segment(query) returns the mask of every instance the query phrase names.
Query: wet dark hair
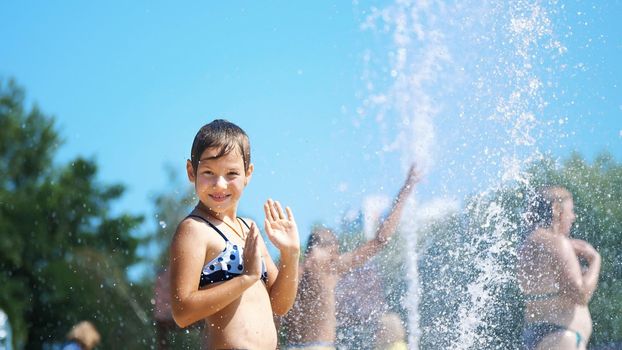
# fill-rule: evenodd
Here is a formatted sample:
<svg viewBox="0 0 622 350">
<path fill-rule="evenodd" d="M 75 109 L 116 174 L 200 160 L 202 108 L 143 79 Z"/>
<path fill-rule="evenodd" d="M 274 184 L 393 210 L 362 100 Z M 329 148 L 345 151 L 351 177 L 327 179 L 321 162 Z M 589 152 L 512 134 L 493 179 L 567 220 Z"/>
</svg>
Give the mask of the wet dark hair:
<svg viewBox="0 0 622 350">
<path fill-rule="evenodd" d="M 525 217 L 529 230 L 532 231 L 538 228 L 547 228 L 551 226 L 553 222 L 553 206 L 555 202 L 561 203 L 566 200 L 572 198 L 571 194 L 566 188 L 555 186 L 546 186 L 538 189 L 533 196 L 528 197 L 527 210 Z"/>
<path fill-rule="evenodd" d="M 195 174 L 196 174 L 201 156 L 206 149 L 211 148 L 219 148 L 220 150 L 216 157 L 217 158 L 224 156 L 235 150 L 239 151 L 243 159 L 245 173 L 249 168 L 251 158 L 250 153 L 250 143 L 247 134 L 238 126 L 226 120 L 221 119 L 217 119 L 203 126 L 197 133 L 192 144 L 191 155 L 191 163 Z"/>
<path fill-rule="evenodd" d="M 339 242 L 332 230 L 322 225 L 316 225 L 312 230 L 307 243 L 305 254 L 308 254 L 313 248 L 318 246 L 321 247 L 338 246 Z"/>
</svg>

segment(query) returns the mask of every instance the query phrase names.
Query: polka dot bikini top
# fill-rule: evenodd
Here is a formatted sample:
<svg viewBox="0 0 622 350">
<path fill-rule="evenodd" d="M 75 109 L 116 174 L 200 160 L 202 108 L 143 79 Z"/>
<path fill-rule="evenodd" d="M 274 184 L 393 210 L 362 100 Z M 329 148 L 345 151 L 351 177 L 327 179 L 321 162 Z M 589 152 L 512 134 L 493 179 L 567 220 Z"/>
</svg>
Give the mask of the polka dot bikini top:
<svg viewBox="0 0 622 350">
<path fill-rule="evenodd" d="M 243 258 L 243 248 L 234 244 L 214 225 L 202 217 L 197 215 L 190 215 L 187 217 L 192 217 L 200 219 L 205 222 L 219 234 L 225 241 L 225 248 L 219 255 L 204 266 L 201 273 L 199 287 L 203 287 L 215 283 L 229 280 L 242 274 L 244 270 L 242 256 Z M 262 258 L 262 274 L 261 278 L 264 283 L 267 283 L 267 272 L 264 260 Z M 249 226 L 243 219 L 239 218 L 250 230 Z"/>
</svg>

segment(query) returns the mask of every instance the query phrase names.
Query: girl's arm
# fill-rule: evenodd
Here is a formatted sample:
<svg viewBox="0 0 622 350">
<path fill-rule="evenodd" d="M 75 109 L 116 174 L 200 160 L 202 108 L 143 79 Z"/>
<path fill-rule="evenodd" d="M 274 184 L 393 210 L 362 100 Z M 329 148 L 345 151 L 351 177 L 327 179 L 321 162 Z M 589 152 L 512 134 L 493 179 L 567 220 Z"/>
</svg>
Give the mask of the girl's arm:
<svg viewBox="0 0 622 350">
<path fill-rule="evenodd" d="M 400 220 L 407 198 L 411 193 L 416 183 L 419 182 L 418 174 L 413 164 L 409 170 L 408 176 L 404 184 L 393 202 L 393 206 L 388 216 L 380 225 L 376 233 L 376 237 L 363 245 L 354 251 L 343 254 L 339 257 L 340 262 L 336 265 L 338 273 L 342 274 L 362 265 L 384 248 L 390 240 L 392 235 L 396 230 Z"/>
<path fill-rule="evenodd" d="M 201 273 L 205 259 L 205 253 L 210 243 L 216 244 L 216 242 L 209 242 L 207 236 L 201 234 L 201 227 L 191 220 L 185 220 L 179 226 L 173 240 L 170 251 L 171 290 L 172 296 L 171 300 L 173 317 L 178 326 L 185 327 L 208 317 L 221 310 L 232 302 L 240 297 L 243 292 L 259 280 L 261 273 L 261 267 L 260 252 L 258 248 L 258 233 L 256 228 L 251 230 L 245 242 L 244 261 L 245 271 L 242 275 L 208 289 L 198 290 Z"/>
<path fill-rule="evenodd" d="M 271 241 L 280 251 L 280 257 L 278 269 L 275 265 L 269 255 L 264 245 L 264 254 L 269 276 L 268 287 L 273 312 L 278 315 L 283 315 L 289 311 L 293 305 L 296 297 L 299 279 L 299 272 L 298 272 L 300 252 L 300 246 L 297 228 L 291 209 L 286 207 L 287 217 L 285 215 L 279 202 L 268 200 L 263 207 L 266 215 L 265 224 L 266 233 Z"/>
<path fill-rule="evenodd" d="M 576 243 L 577 240 L 560 239 L 551 241 L 550 251 L 556 259 L 559 267 L 558 277 L 562 295 L 569 297 L 576 303 L 580 305 L 587 305 L 593 294 L 596 288 L 600 270 L 601 260 L 600 255 L 586 242 L 582 241 Z M 588 260 L 588 266 L 586 271 L 582 271 L 579 261 L 578 256 L 582 256 Z M 577 247 L 580 243 L 581 247 Z"/>
<path fill-rule="evenodd" d="M 577 256 L 586 259 L 588 266 L 581 274 L 585 304 L 588 303 L 596 289 L 599 277 L 601 265 L 601 258 L 599 253 L 588 242 L 578 239 L 571 239 L 571 243 Z"/>
</svg>

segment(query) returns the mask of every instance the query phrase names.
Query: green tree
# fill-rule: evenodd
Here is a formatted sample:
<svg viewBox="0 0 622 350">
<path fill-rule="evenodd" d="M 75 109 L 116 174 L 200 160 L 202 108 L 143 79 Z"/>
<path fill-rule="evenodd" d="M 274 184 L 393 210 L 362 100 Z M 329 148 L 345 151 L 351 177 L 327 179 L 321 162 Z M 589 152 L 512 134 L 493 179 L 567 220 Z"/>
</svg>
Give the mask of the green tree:
<svg viewBox="0 0 622 350">
<path fill-rule="evenodd" d="M 201 339 L 202 323 L 200 322 L 186 329 L 179 328 L 173 321 L 170 306 L 170 291 L 164 288 L 168 283 L 162 281 L 170 278 L 168 272 L 170 243 L 178 225 L 192 209 L 197 200 L 194 194 L 194 189 L 179 179 L 178 174 L 171 165 L 165 168 L 168 175 L 168 187 L 183 190 L 164 191 L 157 195 L 154 201 L 155 211 L 154 217 L 155 223 L 155 229 L 143 240 L 142 244 L 151 254 L 148 258 L 148 265 L 156 269 L 151 276 L 155 276 L 155 289 L 161 288 L 156 292 L 155 305 L 155 317 L 157 349 L 197 349 L 201 347 Z"/>
<path fill-rule="evenodd" d="M 83 319 L 90 319 L 101 332 L 105 348 L 144 348 L 149 341 L 149 316 L 147 310 L 150 290 L 129 283 L 125 270 L 139 261 L 136 251 L 138 240 L 131 234 L 144 218 L 127 214 L 111 215 L 110 204 L 124 193 L 123 185 L 103 185 L 96 180 L 97 168 L 95 161 L 79 157 L 64 165 L 54 164 L 54 155 L 61 143 L 53 118 L 45 115 L 35 106 L 28 112 L 24 106 L 24 92 L 12 81 L 0 81 L 0 233 L 0 269 L 0 307 L 6 311 L 12 324 L 17 347 L 39 349 L 45 344 L 60 340 L 73 324 Z"/>
<path fill-rule="evenodd" d="M 163 192 L 157 195 L 154 200 L 156 228 L 152 234 L 148 235 L 147 239 L 144 243 L 150 245 L 156 254 L 153 261 L 153 265 L 160 269 L 168 266 L 169 246 L 177 226 L 190 212 L 197 201 L 192 187 L 179 178 L 177 173 L 172 166 L 168 166 L 164 169 L 168 175 L 168 183 L 170 188 L 183 189 L 171 191 Z"/>
</svg>

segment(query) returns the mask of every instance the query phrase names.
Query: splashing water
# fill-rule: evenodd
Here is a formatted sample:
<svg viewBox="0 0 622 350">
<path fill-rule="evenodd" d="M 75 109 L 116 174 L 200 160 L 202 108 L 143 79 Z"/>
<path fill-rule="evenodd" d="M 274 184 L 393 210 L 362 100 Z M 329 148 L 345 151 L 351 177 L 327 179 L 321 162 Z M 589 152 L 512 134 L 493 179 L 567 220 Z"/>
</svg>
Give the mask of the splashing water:
<svg viewBox="0 0 622 350">
<path fill-rule="evenodd" d="M 457 2 L 398 0 L 382 9 L 372 7 L 361 27 L 383 39 L 376 49 L 363 53 L 366 66 L 363 76 L 367 96 L 359 113 L 359 122 L 375 122 L 381 129 L 382 153 L 399 152 L 404 166 L 415 161 L 425 175 L 434 172 L 443 184 L 442 190 L 451 198 L 456 194 L 475 194 L 466 209 L 477 221 L 478 228 L 456 252 L 456 258 L 473 257 L 469 264 L 473 270 L 463 272 L 469 276 L 440 282 L 443 295 L 459 294 L 464 289 L 464 298 L 457 298 L 451 314 L 441 313 L 430 322 L 429 340 L 434 335 L 438 342 L 426 341 L 436 348 L 468 349 L 490 347 L 494 342 L 494 324 L 488 323 L 490 305 L 504 305 L 495 292 L 515 279 L 507 260 L 515 256 L 514 246 L 516 226 L 508 218 L 502 204 L 489 200 L 490 195 L 509 183 L 529 184 L 529 179 L 523 171 L 524 165 L 542 157 L 537 147 L 539 140 L 555 134 L 539 119 L 547 105 L 546 90 L 555 86 L 554 78 L 563 65 L 557 63 L 566 50 L 555 37 L 550 15 L 556 11 L 556 2 L 521 1 L 506 3 L 469 1 Z M 417 350 L 426 330 L 421 328 L 420 303 L 422 299 L 419 264 L 425 239 L 419 236 L 429 226 L 421 217 L 408 217 L 402 231 L 407 236 L 409 289 L 406 299 L 409 322 L 409 347 Z M 427 259 L 439 265 L 445 260 Z M 428 206 L 423 202 L 415 211 Z"/>
</svg>

